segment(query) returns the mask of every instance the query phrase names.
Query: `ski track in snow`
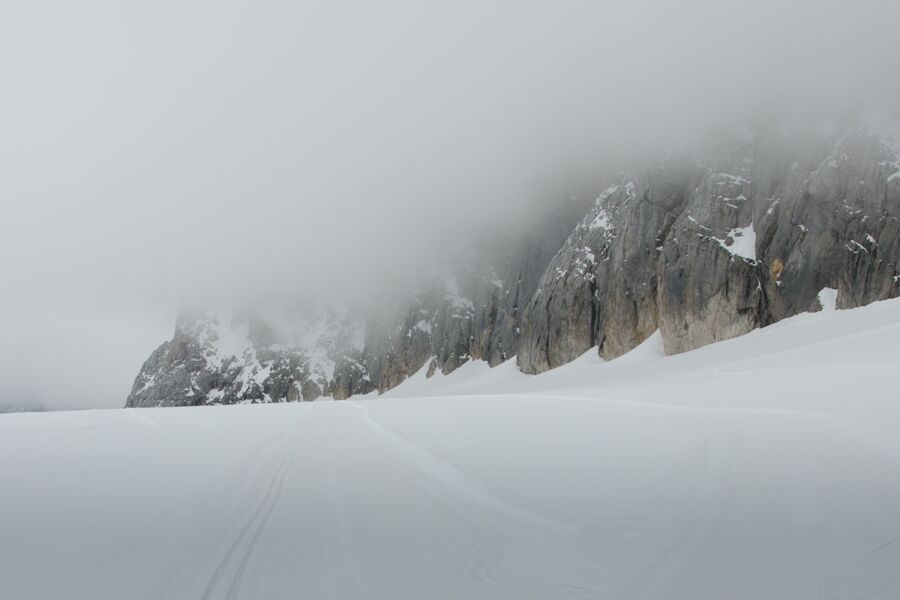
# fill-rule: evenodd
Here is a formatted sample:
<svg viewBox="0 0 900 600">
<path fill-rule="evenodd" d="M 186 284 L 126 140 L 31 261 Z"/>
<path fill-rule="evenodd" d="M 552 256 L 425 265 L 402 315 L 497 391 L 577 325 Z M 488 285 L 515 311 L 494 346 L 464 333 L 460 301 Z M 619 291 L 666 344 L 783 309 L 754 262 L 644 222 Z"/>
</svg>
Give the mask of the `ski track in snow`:
<svg viewBox="0 0 900 600">
<path fill-rule="evenodd" d="M 436 497 L 443 500 L 451 499 L 458 505 L 467 505 L 488 511 L 495 517 L 508 520 L 513 528 L 523 527 L 530 531 L 537 531 L 543 536 L 573 535 L 576 531 L 571 525 L 553 521 L 543 516 L 505 502 L 477 487 L 462 473 L 451 464 L 435 456 L 424 447 L 409 441 L 370 418 L 368 410 L 365 406 L 357 402 L 348 402 L 347 405 L 355 408 L 362 416 L 365 424 L 379 439 L 380 444 L 396 453 L 399 459 L 413 466 L 418 473 L 429 481 Z"/>
<path fill-rule="evenodd" d="M 315 416 L 312 422 L 304 427 L 300 427 L 290 443 L 274 473 L 257 508 L 245 524 L 218 564 L 202 596 L 203 600 L 224 596 L 214 594 L 223 584 L 227 582 L 225 598 L 231 600 L 238 597 L 245 572 L 261 536 L 264 532 L 275 506 L 279 501 L 287 472 L 295 458 L 306 431 L 315 425 Z M 229 575 L 229 568 L 232 562 L 236 563 Z"/>
<path fill-rule="evenodd" d="M 900 598 L 900 407 L 896 388 L 900 365 L 900 300 L 860 309 L 807 315 L 741 338 L 675 357 L 659 357 L 652 340 L 620 362 L 601 363 L 588 356 L 545 376 L 526 378 L 510 369 L 446 376 L 432 382 L 414 381 L 417 396 L 373 400 L 275 405 L 0 415 L 0 600 L 101 599 L 272 600 L 303 598 L 506 598 L 675 599 L 767 598 Z"/>
</svg>

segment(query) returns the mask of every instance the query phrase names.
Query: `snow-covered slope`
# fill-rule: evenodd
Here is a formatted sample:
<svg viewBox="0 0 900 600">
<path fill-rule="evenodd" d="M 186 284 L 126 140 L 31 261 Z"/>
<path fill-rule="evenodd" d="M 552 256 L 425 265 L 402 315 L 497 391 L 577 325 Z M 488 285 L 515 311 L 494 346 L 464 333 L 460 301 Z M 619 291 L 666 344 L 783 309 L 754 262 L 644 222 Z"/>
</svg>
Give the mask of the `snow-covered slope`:
<svg viewBox="0 0 900 600">
<path fill-rule="evenodd" d="M 417 374 L 383 398 L 352 401 L 166 409 L 132 409 L 0 416 L 0 599 L 443 598 L 895 598 L 900 592 L 900 419 L 900 299 L 859 308 L 800 315 L 750 334 L 677 356 L 662 356 L 657 335 L 625 356 L 603 363 L 594 352 L 540 376 L 525 376 L 508 363 L 491 370 L 469 363 L 448 376 Z"/>
</svg>

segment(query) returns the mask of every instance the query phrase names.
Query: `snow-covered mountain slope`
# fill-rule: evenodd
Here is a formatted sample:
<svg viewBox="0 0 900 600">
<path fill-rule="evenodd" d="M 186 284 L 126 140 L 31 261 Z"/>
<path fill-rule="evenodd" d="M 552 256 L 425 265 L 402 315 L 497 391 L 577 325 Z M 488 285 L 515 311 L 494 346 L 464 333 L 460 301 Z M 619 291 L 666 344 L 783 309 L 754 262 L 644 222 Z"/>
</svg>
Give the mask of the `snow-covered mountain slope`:
<svg viewBox="0 0 900 600">
<path fill-rule="evenodd" d="M 222 309 L 181 316 L 172 340 L 161 345 L 144 364 L 135 381 L 127 402 L 128 407 L 250 403 L 265 403 L 315 399 L 323 395 L 347 397 L 352 382 L 367 382 L 369 377 L 359 361 L 365 340 L 365 323 L 343 307 L 305 306 L 298 309 L 239 311 Z"/>
<path fill-rule="evenodd" d="M 741 337 L 676 356 L 661 356 L 658 335 L 619 359 L 603 363 L 594 352 L 543 375 L 525 376 L 508 363 L 491 370 L 468 364 L 452 375 L 416 376 L 384 398 L 255 406 L 120 410 L 0 415 L 0 599 L 30 599 L 531 598 L 896 598 L 900 592 L 900 394 L 900 299 L 856 309 L 803 314 Z"/>
<path fill-rule="evenodd" d="M 630 352 L 657 330 L 666 353 L 675 354 L 734 337 L 817 307 L 817 294 L 824 288 L 837 289 L 836 304 L 845 309 L 900 296 L 900 128 L 892 133 L 890 120 L 876 126 L 859 124 L 820 131 L 768 126 L 738 135 L 722 135 L 703 147 L 648 161 L 611 179 L 609 187 L 592 202 L 562 201 L 525 232 L 503 232 L 511 239 L 472 245 L 433 274 L 410 299 L 400 299 L 389 315 L 344 315 L 352 323 L 366 322 L 359 345 L 343 348 L 328 336 L 274 352 L 257 344 L 257 350 L 230 360 L 204 350 L 209 320 L 183 321 L 172 341 L 164 343 L 143 366 L 126 404 L 130 407 L 285 401 L 330 396 L 338 398 L 390 390 L 425 367 L 425 374 L 450 373 L 473 360 L 497 366 L 515 357 L 520 371 L 537 374 L 569 363 L 591 349 L 608 360 Z M 300 314 L 301 327 L 320 322 Z M 287 330 L 297 327 L 290 320 L 278 319 Z"/>
</svg>

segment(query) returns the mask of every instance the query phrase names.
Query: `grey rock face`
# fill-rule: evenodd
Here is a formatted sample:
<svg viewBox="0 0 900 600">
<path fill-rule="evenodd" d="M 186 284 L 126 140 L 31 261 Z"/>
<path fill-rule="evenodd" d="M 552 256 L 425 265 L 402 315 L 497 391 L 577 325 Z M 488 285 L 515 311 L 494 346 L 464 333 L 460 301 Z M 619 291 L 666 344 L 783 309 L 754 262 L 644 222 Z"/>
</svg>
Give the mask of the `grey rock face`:
<svg viewBox="0 0 900 600">
<path fill-rule="evenodd" d="M 293 316 L 292 327 L 280 327 L 260 315 L 242 315 L 224 311 L 181 316 L 172 340 L 161 345 L 145 363 L 136 379 L 125 406 L 175 406 L 313 400 L 323 395 L 364 393 L 374 389 L 360 363 L 364 324 L 339 310 L 312 310 Z"/>
<path fill-rule="evenodd" d="M 776 130 L 756 135 L 752 140 L 733 139 L 711 148 L 701 159 L 679 161 L 670 159 L 655 168 L 624 176 L 600 197 L 551 262 L 525 314 L 518 363 L 523 372 L 536 373 L 566 363 L 596 345 L 604 358 L 614 358 L 633 348 L 658 328 L 667 353 L 677 353 L 736 336 L 811 308 L 823 287 L 838 288 L 838 307 L 851 307 L 898 295 L 898 214 L 900 179 L 896 148 L 885 137 L 858 130 L 822 140 L 798 139 Z"/>
<path fill-rule="evenodd" d="M 883 140 L 861 131 L 823 142 L 818 152 L 785 154 L 777 151 L 790 143 L 776 135 L 739 149 L 707 174 L 675 226 L 674 240 L 665 245 L 660 270 L 660 327 L 667 352 L 679 352 L 738 335 L 809 309 L 821 288 L 837 288 L 839 307 L 851 307 L 898 295 L 897 272 L 898 245 L 897 212 L 900 207 L 893 149 Z M 705 265 L 702 274 L 690 266 L 697 263 Z"/>
<path fill-rule="evenodd" d="M 518 363 L 523 372 L 536 373 L 567 363 L 596 345 L 607 359 L 620 355 L 639 344 L 657 328 L 657 284 L 656 271 L 660 249 L 684 203 L 690 181 L 688 171 L 675 160 L 639 176 L 627 175 L 603 192 L 546 269 L 537 290 L 526 309 Z"/>
<path fill-rule="evenodd" d="M 379 391 L 390 389 L 421 369 L 426 368 L 429 377 L 438 371 L 448 374 L 469 360 L 484 360 L 494 367 L 518 354 L 524 306 L 533 295 L 549 261 L 559 249 L 585 209 L 583 203 L 568 200 L 541 222 L 538 228 L 525 234 L 500 252 L 491 252 L 489 258 L 479 255 L 467 257 L 464 268 L 440 273 L 432 281 L 393 322 L 373 324 L 369 329 L 365 352 L 367 370 Z"/>
<path fill-rule="evenodd" d="M 515 357 L 522 372 L 537 373 L 559 366 L 594 348 L 607 360 L 625 354 L 659 329 L 666 352 L 677 353 L 742 334 L 801 312 L 818 309 L 817 295 L 824 288 L 838 289 L 837 306 L 842 309 L 900 295 L 900 148 L 896 140 L 861 128 L 836 134 L 794 133 L 772 128 L 747 137 L 732 136 L 691 155 L 673 156 L 620 176 L 590 205 L 568 201 L 534 230 L 491 251 L 475 252 L 458 262 L 466 266 L 443 269 L 391 315 L 372 318 L 331 309 L 279 316 L 209 314 L 180 318 L 174 337 L 151 354 L 135 381 L 127 406 L 157 406 L 310 400 L 324 395 L 339 399 L 392 388 L 418 371 L 450 373 L 469 360 L 483 360 L 493 366 Z"/>
</svg>

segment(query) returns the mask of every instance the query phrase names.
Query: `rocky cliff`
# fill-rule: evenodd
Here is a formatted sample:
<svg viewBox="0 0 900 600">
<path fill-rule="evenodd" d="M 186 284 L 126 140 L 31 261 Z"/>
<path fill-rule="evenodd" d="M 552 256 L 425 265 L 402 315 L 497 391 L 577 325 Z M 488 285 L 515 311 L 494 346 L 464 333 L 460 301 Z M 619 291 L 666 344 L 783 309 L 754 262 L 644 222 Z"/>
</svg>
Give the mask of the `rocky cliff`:
<svg viewBox="0 0 900 600">
<path fill-rule="evenodd" d="M 888 127 L 856 126 L 842 129 L 797 131 L 775 126 L 723 137 L 699 150 L 674 154 L 618 176 L 591 204 L 567 201 L 534 230 L 506 245 L 502 252 L 471 252 L 463 266 L 442 268 L 392 314 L 377 316 L 330 308 L 277 313 L 204 313 L 180 317 L 173 339 L 160 346 L 143 365 L 126 405 L 143 406 L 308 400 L 324 395 L 339 398 L 389 389 L 421 369 L 449 373 L 468 360 L 484 360 L 493 366 L 515 357 L 521 371 L 535 374 L 565 363 L 595 347 L 605 359 L 619 357 L 659 329 L 667 353 L 676 353 L 735 336 L 806 310 L 816 310 L 821 289 L 837 289 L 837 307 L 846 308 L 900 295 L 900 137 Z"/>
</svg>

